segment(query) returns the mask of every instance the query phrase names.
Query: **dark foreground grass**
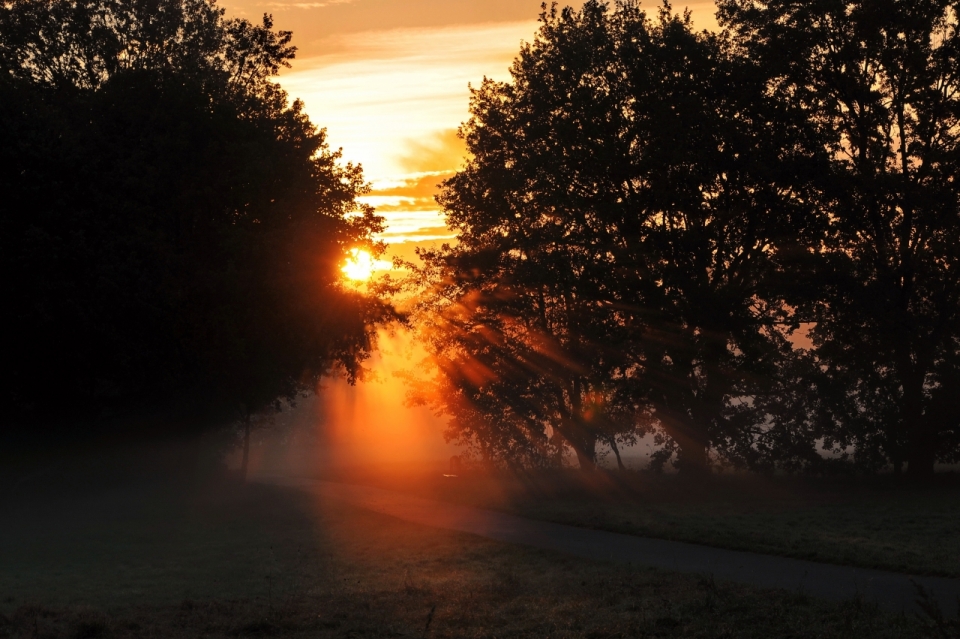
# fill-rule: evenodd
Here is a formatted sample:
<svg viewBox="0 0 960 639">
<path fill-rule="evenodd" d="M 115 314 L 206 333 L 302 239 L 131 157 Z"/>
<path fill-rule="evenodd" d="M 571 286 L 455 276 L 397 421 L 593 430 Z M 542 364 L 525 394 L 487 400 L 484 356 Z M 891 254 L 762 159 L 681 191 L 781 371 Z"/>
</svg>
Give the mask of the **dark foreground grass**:
<svg viewBox="0 0 960 639">
<path fill-rule="evenodd" d="M 812 560 L 923 575 L 960 577 L 960 477 L 948 475 L 933 485 L 913 486 L 900 483 L 891 478 L 857 479 L 768 478 L 753 476 L 720 476 L 692 483 L 675 476 L 642 473 L 601 473 L 588 480 L 575 472 L 519 475 L 464 474 L 454 480 L 441 475 L 366 473 L 340 479 L 370 483 L 449 501 L 502 510 L 527 517 L 604 530 Z"/>
<path fill-rule="evenodd" d="M 463 534 L 426 528 L 280 488 L 263 486 L 223 487 L 195 493 L 182 485 L 173 490 L 157 485 L 125 488 L 59 501 L 22 501 L 5 507 L 0 540 L 0 637 L 61 637 L 75 639 L 138 637 L 791 637 L 847 637 L 906 638 L 932 636 L 934 624 L 909 615 L 887 615 L 862 602 L 825 603 L 796 592 L 766 591 L 644 568 L 590 562 L 553 553 L 495 543 Z"/>
</svg>

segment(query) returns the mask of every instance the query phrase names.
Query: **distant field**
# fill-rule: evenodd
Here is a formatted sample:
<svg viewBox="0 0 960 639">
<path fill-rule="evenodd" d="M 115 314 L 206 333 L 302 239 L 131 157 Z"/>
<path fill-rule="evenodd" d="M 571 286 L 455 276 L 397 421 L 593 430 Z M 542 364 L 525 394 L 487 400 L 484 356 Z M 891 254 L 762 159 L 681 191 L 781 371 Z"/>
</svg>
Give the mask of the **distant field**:
<svg viewBox="0 0 960 639">
<path fill-rule="evenodd" d="M 636 535 L 683 541 L 833 563 L 885 569 L 913 574 L 960 577 L 960 476 L 946 476 L 939 485 L 920 487 L 897 485 L 890 477 L 861 482 L 847 478 L 827 480 L 717 476 L 707 483 L 689 484 L 674 476 L 603 474 L 588 484 L 574 471 L 564 473 L 487 476 L 470 474 L 449 480 L 440 475 L 392 475 L 370 473 L 349 479 L 417 493 L 440 499 L 507 511 L 533 518 Z"/>
<path fill-rule="evenodd" d="M 0 637 L 94 638 L 99 637 L 641 637 L 923 637 L 931 630 L 912 616 L 888 616 L 856 600 L 832 605 L 795 592 L 771 592 L 637 567 L 620 567 L 487 541 L 463 534 L 426 528 L 271 486 L 224 487 L 195 492 L 184 485 L 126 486 L 58 499 L 47 493 L 44 499 L 4 499 L 0 518 Z"/>
</svg>

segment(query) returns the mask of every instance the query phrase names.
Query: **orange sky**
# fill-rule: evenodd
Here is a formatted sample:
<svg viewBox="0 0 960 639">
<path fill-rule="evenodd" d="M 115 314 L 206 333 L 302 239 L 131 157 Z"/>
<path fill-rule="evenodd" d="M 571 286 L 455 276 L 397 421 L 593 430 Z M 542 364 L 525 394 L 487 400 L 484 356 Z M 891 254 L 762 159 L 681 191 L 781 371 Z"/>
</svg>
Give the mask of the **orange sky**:
<svg viewBox="0 0 960 639">
<path fill-rule="evenodd" d="M 257 20 L 265 11 L 274 15 L 276 28 L 292 30 L 298 53 L 292 69 L 284 71 L 279 80 L 292 96 L 302 98 L 313 122 L 327 129 L 330 146 L 343 148 L 345 160 L 361 163 L 375 190 L 368 200 L 388 220 L 387 242 L 427 240 L 449 235 L 433 200 L 436 184 L 457 169 L 464 150 L 454 131 L 468 117 L 468 83 L 478 84 L 484 76 L 508 80 L 507 70 L 523 40 L 531 40 L 536 32 L 541 0 L 225 0 L 227 13 Z M 689 2 L 697 26 L 714 27 L 712 0 Z M 652 12 L 659 4 L 650 1 L 646 4 Z"/>
</svg>

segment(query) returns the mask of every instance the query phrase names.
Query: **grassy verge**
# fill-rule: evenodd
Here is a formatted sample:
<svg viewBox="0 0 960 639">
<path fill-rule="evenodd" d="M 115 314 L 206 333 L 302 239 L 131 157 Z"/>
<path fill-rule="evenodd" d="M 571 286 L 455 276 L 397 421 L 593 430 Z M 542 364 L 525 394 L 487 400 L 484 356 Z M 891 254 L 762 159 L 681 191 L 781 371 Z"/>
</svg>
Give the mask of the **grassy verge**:
<svg viewBox="0 0 960 639">
<path fill-rule="evenodd" d="M 79 639 L 102 637 L 672 637 L 923 637 L 933 629 L 914 617 L 886 615 L 856 600 L 834 605 L 809 598 L 800 593 L 766 591 L 638 567 L 620 567 L 486 541 L 472 536 L 425 528 L 279 488 L 251 486 L 209 491 L 190 497 L 158 487 L 146 491 L 132 487 L 60 503 L 25 503 L 8 508 L 0 538 L 0 637 L 60 637 Z"/>
<path fill-rule="evenodd" d="M 587 482 L 577 472 L 525 475 L 467 475 L 450 480 L 435 472 L 432 476 L 408 474 L 397 476 L 369 473 L 340 479 L 366 482 L 444 500 L 501 510 L 543 520 L 643 536 L 678 540 L 727 548 L 916 574 L 960 577 L 960 484 L 957 477 L 945 476 L 938 485 L 917 487 L 900 485 L 889 478 L 860 481 L 845 478 L 826 480 L 719 476 L 693 485 L 673 476 L 660 476 L 641 473 L 601 474 Z"/>
</svg>

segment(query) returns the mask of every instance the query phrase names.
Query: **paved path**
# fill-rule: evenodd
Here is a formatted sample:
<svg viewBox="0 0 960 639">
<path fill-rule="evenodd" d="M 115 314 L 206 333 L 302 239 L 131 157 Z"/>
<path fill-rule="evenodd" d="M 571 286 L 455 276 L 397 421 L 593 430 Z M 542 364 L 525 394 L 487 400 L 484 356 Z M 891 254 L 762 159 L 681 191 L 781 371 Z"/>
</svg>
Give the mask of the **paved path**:
<svg viewBox="0 0 960 639">
<path fill-rule="evenodd" d="M 763 587 L 792 590 L 831 600 L 849 599 L 859 594 L 886 609 L 896 612 L 913 609 L 917 592 L 910 580 L 922 585 L 937 598 L 943 611 L 950 616 L 956 614 L 960 589 L 960 579 L 913 577 L 899 573 L 820 563 L 672 541 L 640 537 L 533 520 L 504 513 L 426 499 L 372 487 L 274 475 L 259 475 L 255 481 L 303 489 L 327 497 L 340 499 L 363 508 L 419 524 L 469 533 L 500 541 L 554 550 L 589 559 L 644 565 L 674 571 L 710 574 L 715 578 Z"/>
</svg>

